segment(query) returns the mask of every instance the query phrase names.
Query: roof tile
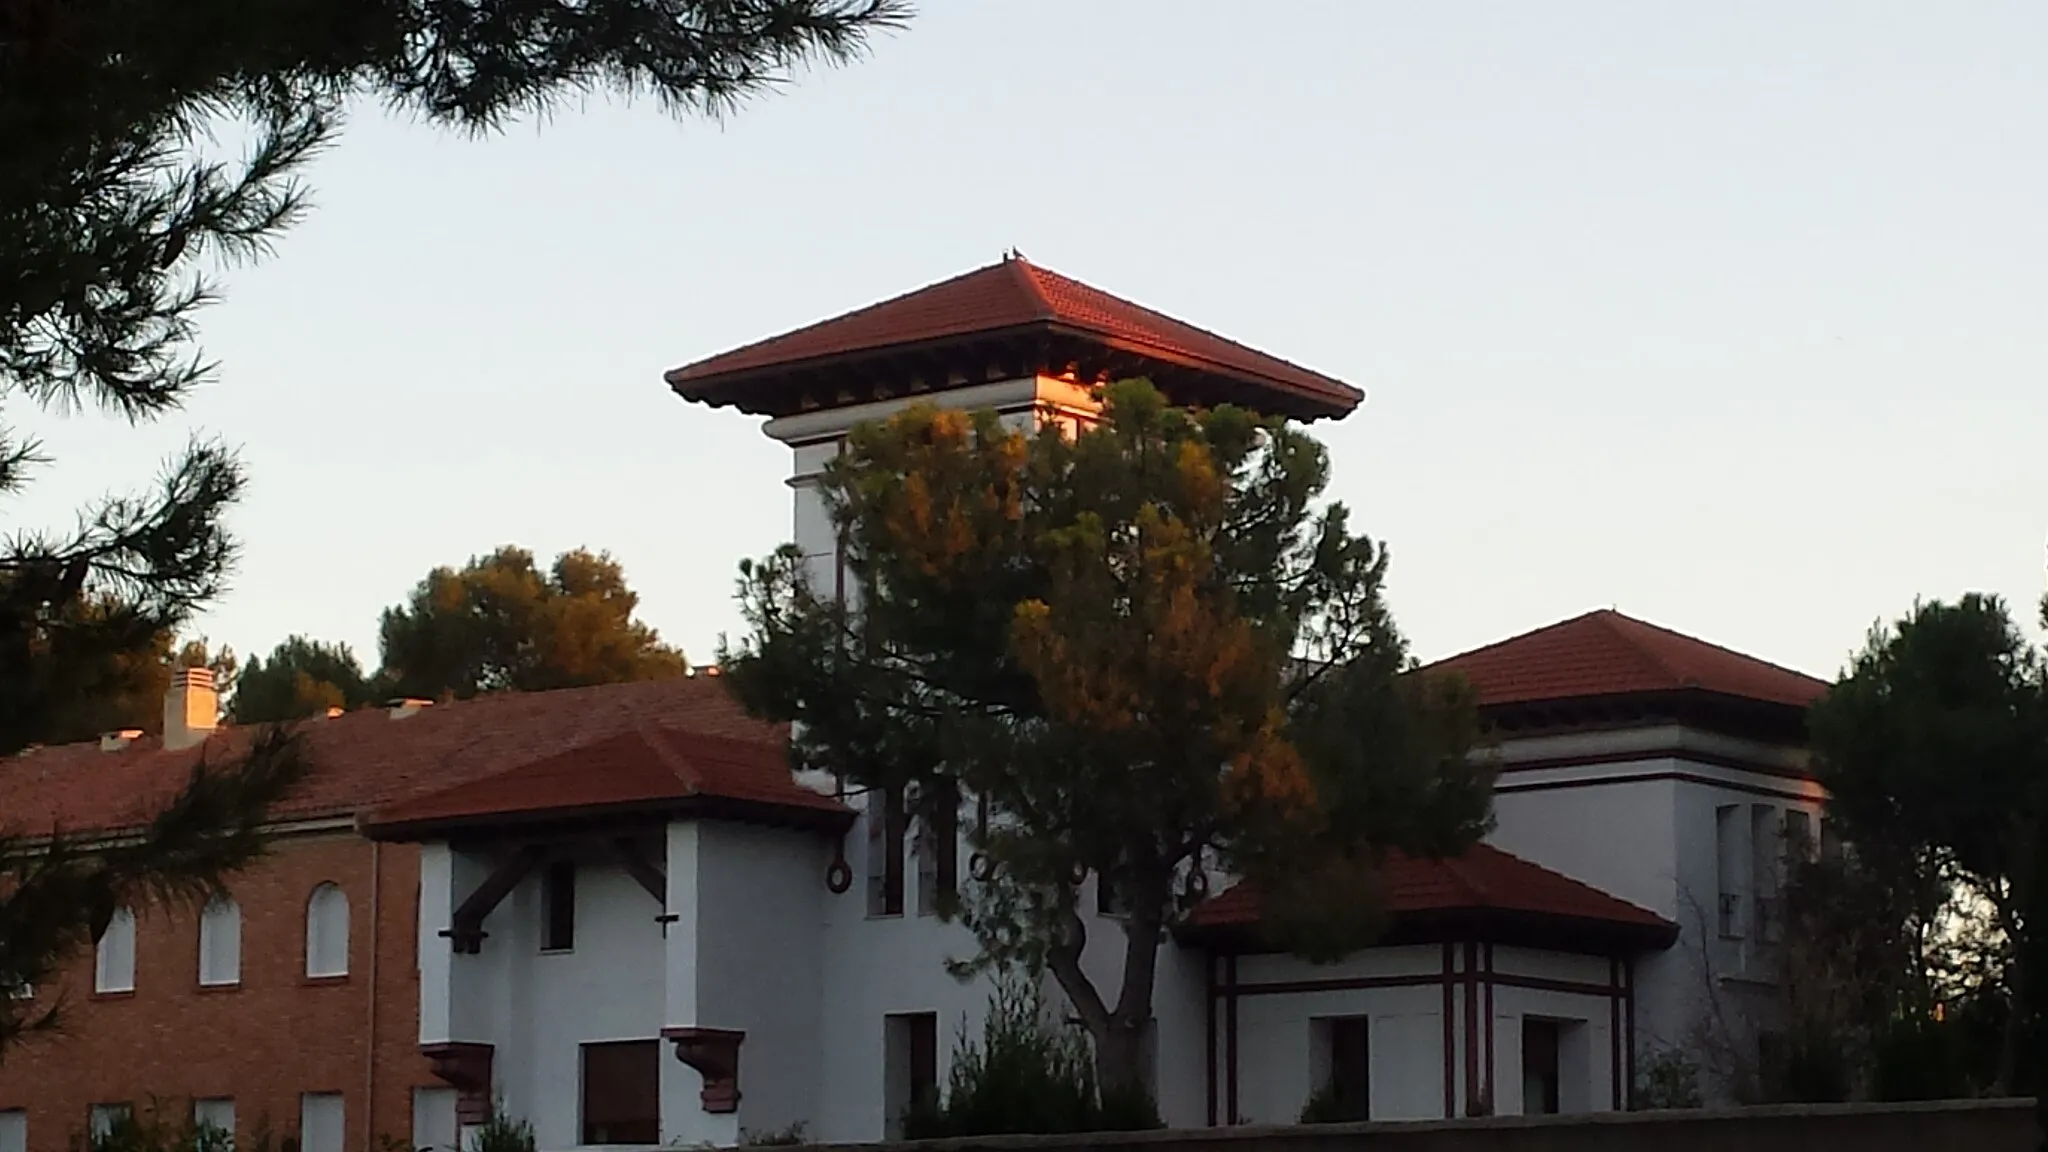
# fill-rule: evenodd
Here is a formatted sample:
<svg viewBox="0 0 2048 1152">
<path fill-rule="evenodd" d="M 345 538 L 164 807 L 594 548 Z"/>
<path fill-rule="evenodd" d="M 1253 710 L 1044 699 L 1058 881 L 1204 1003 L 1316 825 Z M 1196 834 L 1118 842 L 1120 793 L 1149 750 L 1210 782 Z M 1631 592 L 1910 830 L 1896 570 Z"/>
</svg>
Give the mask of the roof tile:
<svg viewBox="0 0 2048 1152">
<path fill-rule="evenodd" d="M 1728 696 L 1804 708 L 1828 688 L 1824 681 L 1609 610 L 1599 610 L 1436 662 L 1428 668 L 1461 673 L 1477 690 L 1482 705 L 1501 705 L 1695 689 Z"/>
</svg>

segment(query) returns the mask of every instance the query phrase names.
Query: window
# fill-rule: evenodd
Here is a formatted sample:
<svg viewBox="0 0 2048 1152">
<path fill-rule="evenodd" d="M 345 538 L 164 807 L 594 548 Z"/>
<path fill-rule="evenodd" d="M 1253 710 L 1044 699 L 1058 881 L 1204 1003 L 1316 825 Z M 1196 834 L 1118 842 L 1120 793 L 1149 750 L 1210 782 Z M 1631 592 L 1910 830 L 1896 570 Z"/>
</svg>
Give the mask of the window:
<svg viewBox="0 0 2048 1152">
<path fill-rule="evenodd" d="M 234 1100 L 230 1098 L 195 1099 L 193 1120 L 196 1127 L 212 1129 L 224 1136 L 232 1137 L 235 1132 L 236 1117 Z"/>
<path fill-rule="evenodd" d="M 345 1145 L 345 1107 L 342 1095 L 335 1093 L 306 1094 L 301 1097 L 300 1142 L 301 1152 L 343 1152 Z"/>
<path fill-rule="evenodd" d="M 413 1105 L 412 1148 L 429 1152 L 456 1152 L 459 1147 L 456 1089 L 444 1087 L 416 1087 L 413 1091 Z"/>
<path fill-rule="evenodd" d="M 1741 805 L 1725 805 L 1716 808 L 1717 885 L 1718 889 L 1717 926 L 1720 937 L 1739 940 L 1743 934 L 1743 893 L 1747 886 L 1745 872 L 1744 834 L 1748 830 Z"/>
<path fill-rule="evenodd" d="M 1778 892 L 1782 858 L 1781 834 L 1784 817 L 1775 806 L 1758 804 L 1751 807 L 1751 870 L 1754 916 L 1754 939 L 1765 944 L 1778 943 L 1780 936 L 1781 921 Z"/>
<path fill-rule="evenodd" d="M 135 985 L 136 954 L 135 947 L 136 921 L 132 911 L 124 907 L 115 909 L 96 946 L 94 991 L 101 994 L 133 992 Z"/>
<path fill-rule="evenodd" d="M 1096 888 L 1096 910 L 1099 915 L 1110 917 L 1120 917 L 1128 914 L 1128 903 L 1122 897 L 1117 885 L 1109 875 L 1098 873 Z"/>
<path fill-rule="evenodd" d="M 240 983 L 241 919 L 238 905 L 227 896 L 218 896 L 208 902 L 202 912 L 200 926 L 199 984 L 206 986 L 230 986 Z"/>
<path fill-rule="evenodd" d="M 27 1114 L 22 1110 L 0 1111 L 0 1152 L 26 1152 L 27 1144 Z"/>
<path fill-rule="evenodd" d="M 936 1012 L 891 1014 L 884 1018 L 884 1098 L 887 1139 L 902 1138 L 905 1116 L 916 1108 L 936 1104 L 938 1093 L 938 1030 Z"/>
<path fill-rule="evenodd" d="M 1320 1019 L 1312 1023 L 1323 1059 L 1318 1082 L 1320 1096 L 1317 1120 L 1322 1123 L 1370 1120 L 1370 1052 L 1368 1019 L 1362 1015 Z"/>
<path fill-rule="evenodd" d="M 33 984 L 22 982 L 6 987 L 6 993 L 9 999 L 17 1001 L 26 1001 L 35 999 L 35 988 Z"/>
<path fill-rule="evenodd" d="M 132 1115 L 132 1105 L 128 1103 L 105 1103 L 92 1105 L 89 1111 L 89 1131 L 94 1138 L 103 1138 L 110 1134 L 115 1128 L 131 1119 Z"/>
<path fill-rule="evenodd" d="M 349 909 L 346 894 L 333 883 L 322 883 L 315 888 L 308 900 L 306 916 L 306 976 L 316 978 L 345 976 L 349 969 Z"/>
<path fill-rule="evenodd" d="M 958 892 L 958 827 L 957 804 L 950 806 L 940 801 L 931 814 L 920 820 L 916 849 L 918 867 L 919 915 L 931 916 L 951 907 Z"/>
<path fill-rule="evenodd" d="M 868 900 L 870 916 L 898 916 L 904 911 L 904 850 L 907 822 L 902 793 L 897 789 L 871 790 L 868 794 L 867 830 L 868 842 Z"/>
<path fill-rule="evenodd" d="M 1557 1022 L 1524 1017 L 1522 1028 L 1523 1115 L 1555 1114 L 1560 1111 L 1559 1088 L 1559 1064 L 1560 1034 Z"/>
<path fill-rule="evenodd" d="M 585 1145 L 626 1144 L 650 1145 L 660 1143 L 659 1073 L 660 1063 L 660 1040 L 582 1044 L 581 1143 Z"/>
<path fill-rule="evenodd" d="M 545 951 L 568 951 L 574 946 L 576 870 L 574 863 L 569 861 L 555 861 L 547 865 L 542 876 L 542 911 L 543 919 L 541 948 Z"/>
</svg>

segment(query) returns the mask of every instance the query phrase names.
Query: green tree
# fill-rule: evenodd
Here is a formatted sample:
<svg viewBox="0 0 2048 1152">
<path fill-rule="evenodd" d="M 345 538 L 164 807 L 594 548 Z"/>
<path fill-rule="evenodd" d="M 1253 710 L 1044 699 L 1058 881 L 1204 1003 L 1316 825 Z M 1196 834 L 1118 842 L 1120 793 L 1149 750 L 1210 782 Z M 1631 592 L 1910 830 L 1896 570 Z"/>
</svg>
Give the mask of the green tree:
<svg viewBox="0 0 2048 1152">
<path fill-rule="evenodd" d="M 1200 900 L 1216 870 L 1255 879 L 1277 934 L 1310 954 L 1338 954 L 1372 939 L 1373 866 L 1385 849 L 1455 854 L 1490 823 L 1491 770 L 1467 757 L 1477 727 L 1471 694 L 1460 682 L 1418 676 L 1381 598 L 1386 553 L 1352 531 L 1342 505 L 1317 508 L 1329 473 L 1324 449 L 1295 428 L 1230 408 L 1188 413 L 1140 380 L 1108 388 L 1101 425 L 1072 437 L 1007 431 L 996 417 L 917 407 L 882 425 L 857 428 L 820 482 L 842 535 L 851 592 L 843 603 L 811 585 L 794 547 L 742 568 L 741 598 L 751 635 L 720 658 L 747 707 L 767 719 L 799 721 L 795 756 L 885 797 L 914 795 L 918 816 L 951 828 L 966 797 L 989 810 L 969 834 L 983 865 L 958 910 L 981 944 L 977 964 L 1049 968 L 1091 1036 L 1105 1092 L 1136 1085 L 1161 933 Z M 1078 897 L 1086 875 L 1102 878 L 1125 910 L 1120 981 L 1100 989 L 1080 964 L 1088 933 Z"/>
<path fill-rule="evenodd" d="M 167 415 L 210 373 L 194 342 L 196 311 L 213 297 L 206 273 L 220 261 L 259 257 L 306 208 L 303 165 L 334 138 L 347 100 L 369 98 L 439 123 L 478 133 L 571 96 L 602 92 L 650 94 L 675 111 L 722 113 L 811 60 L 843 61 L 908 14 L 901 0 L 209 0 L 165 6 L 109 0 L 0 0 L 0 344 L 0 401 L 63 409 L 92 405 L 134 422 Z M 109 664 L 140 659 L 221 591 L 235 551 L 222 520 L 244 484 L 235 454 L 217 442 L 195 441 L 147 494 L 111 496 L 84 509 L 72 533 L 14 532 L 0 542 L 0 756 L 68 734 L 81 695 L 109 687 Z M 266 742 L 235 764 L 217 764 L 166 809 L 148 837 L 117 852 L 89 853 L 62 835 L 9 843 L 0 890 L 0 984 L 46 972 L 87 940 L 92 899 L 186 893 L 253 859 L 263 809 L 295 778 L 297 758 Z M 32 438 L 0 424 L 0 499 L 18 492 L 45 458 Z M 218 157 L 221 129 L 244 129 L 251 143 L 239 162 Z M 18 1033 L 18 1002 L 0 998 L 0 1047 Z"/>
<path fill-rule="evenodd" d="M 1855 852 L 1855 864 L 1880 890 L 1904 893 L 1912 969 L 1921 975 L 1906 988 L 1913 998 L 1893 1006 L 1900 1015 L 1923 1021 L 1931 1009 L 1928 974 L 1938 967 L 1928 938 L 1959 898 L 1979 897 L 1990 907 L 1997 931 L 2009 1009 L 1993 1090 L 2010 1092 L 2031 1007 L 2026 949 L 2033 854 L 2041 823 L 2044 780 L 2048 780 L 2048 697 L 2044 697 L 2042 660 L 2017 630 L 2003 601 L 1973 593 L 1954 603 L 1922 603 L 1893 627 L 1876 629 L 1841 681 L 1814 707 L 1810 719 L 1818 779 L 1830 790 L 1829 814 Z"/>
<path fill-rule="evenodd" d="M 352 709 L 372 701 L 377 692 L 347 644 L 326 644 L 296 634 L 277 645 L 267 659 L 253 657 L 241 672 L 227 710 L 235 724 L 292 720 L 323 713 L 330 708 Z"/>
<path fill-rule="evenodd" d="M 36 672 L 45 679 L 34 694 L 44 711 L 32 723 L 36 743 L 57 744 L 88 740 L 110 731 L 130 729 L 153 735 L 162 732 L 164 698 L 175 669 L 190 667 L 209 668 L 223 691 L 232 686 L 237 676 L 237 659 L 231 648 L 211 649 L 203 638 L 180 642 L 168 632 L 158 631 L 130 650 L 77 653 L 58 647 L 47 648 Z M 101 598 L 74 604 L 70 610 L 90 620 L 120 611 L 120 607 Z M 51 639 L 59 644 L 73 634 L 59 626 L 48 631 Z"/>
<path fill-rule="evenodd" d="M 662 644 L 656 631 L 632 617 L 638 598 L 627 586 L 622 568 L 609 556 L 578 549 L 561 554 L 547 573 L 538 569 L 530 552 L 509 545 L 486 557 L 473 557 L 463 569 L 436 568 L 417 586 L 406 604 L 385 610 L 380 631 L 384 666 L 378 678 L 395 694 L 432 698 L 448 694 L 462 700 L 482 693 L 511 690 L 529 691 L 680 676 L 689 666 L 680 650 Z"/>
</svg>

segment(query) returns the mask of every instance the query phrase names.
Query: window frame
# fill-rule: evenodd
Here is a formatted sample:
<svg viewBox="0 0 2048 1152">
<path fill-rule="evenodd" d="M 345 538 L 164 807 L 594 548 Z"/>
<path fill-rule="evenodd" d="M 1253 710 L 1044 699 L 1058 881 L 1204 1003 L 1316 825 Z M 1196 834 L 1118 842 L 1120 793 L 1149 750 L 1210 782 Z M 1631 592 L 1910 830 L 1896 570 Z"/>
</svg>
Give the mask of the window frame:
<svg viewBox="0 0 2048 1152">
<path fill-rule="evenodd" d="M 138 919 L 132 909 L 124 905 L 116 908 L 95 946 L 93 995 L 98 996 L 119 996 L 132 994 L 136 989 L 138 962 L 137 951 Z M 113 977 L 110 955 L 125 957 L 126 981 L 116 981 Z M 109 941 L 118 941 L 119 945 L 110 945 Z"/>
<path fill-rule="evenodd" d="M 539 951 L 548 955 L 574 952 L 576 932 L 576 910 L 577 868 L 574 859 L 558 858 L 547 861 L 541 869 Z"/>
<path fill-rule="evenodd" d="M 324 881 L 314 887 L 308 895 L 305 908 L 304 975 L 308 980 L 338 980 L 348 976 L 351 968 L 352 909 L 345 890 L 334 882 Z M 318 960 L 337 957 L 338 967 L 316 968 Z M 332 939 L 338 926 L 338 944 Z M 334 957 L 324 956 L 331 951 Z"/>
<path fill-rule="evenodd" d="M 579 1147 L 636 1146 L 661 1144 L 660 1074 L 662 1041 L 657 1038 L 585 1042 L 578 1045 L 578 1081 L 576 1123 Z M 592 1116 L 592 1055 L 604 1052 L 604 1061 L 616 1061 L 621 1067 L 607 1069 L 600 1066 L 601 1080 L 609 1091 L 601 1098 L 609 1104 L 615 1098 L 642 1097 L 650 1113 L 638 1116 Z M 636 1080 L 644 1073 L 647 1081 L 636 1089 L 621 1086 L 628 1074 Z M 629 1057 L 634 1065 L 629 1071 L 623 1068 Z M 644 1070 L 637 1066 L 642 1059 L 647 1064 Z"/>
<path fill-rule="evenodd" d="M 242 914 L 238 903 L 229 895 L 222 893 L 208 900 L 201 910 L 199 922 L 197 980 L 200 987 L 210 989 L 238 988 L 242 982 Z M 232 947 L 222 955 L 221 934 L 224 930 L 232 936 Z M 227 970 L 212 969 L 212 965 L 225 962 Z"/>
</svg>

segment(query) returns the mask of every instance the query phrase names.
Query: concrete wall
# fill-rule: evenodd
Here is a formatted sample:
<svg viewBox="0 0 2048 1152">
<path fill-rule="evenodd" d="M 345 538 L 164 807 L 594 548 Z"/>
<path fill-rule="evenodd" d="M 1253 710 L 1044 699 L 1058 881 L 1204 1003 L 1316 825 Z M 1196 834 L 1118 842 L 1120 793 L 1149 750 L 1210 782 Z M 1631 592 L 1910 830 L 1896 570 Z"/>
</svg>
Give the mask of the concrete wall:
<svg viewBox="0 0 2048 1152">
<path fill-rule="evenodd" d="M 2033 1152 L 2041 1140 L 2030 1099 L 1898 1105 L 1791 1106 L 1708 1112 L 1617 1113 L 1582 1117 L 1500 1117 L 1471 1120 L 1145 1133 L 1116 1136 L 990 1138 L 905 1145 L 919 1150 L 972 1149 L 1061 1152 L 1398 1152 L 1725 1152 L 1805 1152 L 1840 1148 L 1868 1152 Z"/>
</svg>

